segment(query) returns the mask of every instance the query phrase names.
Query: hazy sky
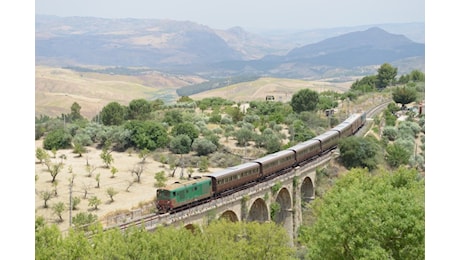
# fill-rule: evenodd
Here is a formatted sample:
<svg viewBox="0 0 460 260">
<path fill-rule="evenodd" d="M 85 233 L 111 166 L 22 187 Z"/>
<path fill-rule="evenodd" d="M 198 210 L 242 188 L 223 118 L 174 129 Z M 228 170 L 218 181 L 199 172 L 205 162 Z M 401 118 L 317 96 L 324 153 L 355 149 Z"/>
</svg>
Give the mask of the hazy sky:
<svg viewBox="0 0 460 260">
<path fill-rule="evenodd" d="M 183 21 L 190 21 L 205 25 L 215 29 L 227 29 L 234 26 L 240 26 L 246 29 L 310 29 L 388 23 L 415 22 L 425 22 L 425 0 L 419 0 L 287 0 L 276 1 L 272 0 L 167 0 L 160 1 L 148 0 L 35 0 L 35 13 L 62 16 L 87 16 L 111 18 L 136 18 L 169 19 Z"/>
</svg>

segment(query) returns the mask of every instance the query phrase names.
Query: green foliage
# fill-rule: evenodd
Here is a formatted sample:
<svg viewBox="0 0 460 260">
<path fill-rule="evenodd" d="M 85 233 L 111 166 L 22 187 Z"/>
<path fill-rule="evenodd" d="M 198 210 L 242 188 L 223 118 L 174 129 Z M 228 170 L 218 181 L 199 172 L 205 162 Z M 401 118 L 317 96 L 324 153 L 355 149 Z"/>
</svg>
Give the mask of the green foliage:
<svg viewBox="0 0 460 260">
<path fill-rule="evenodd" d="M 196 152 L 198 156 L 207 155 L 216 151 L 217 150 L 217 146 L 214 143 L 207 139 L 203 138 L 196 138 L 192 145 L 192 150 Z"/>
<path fill-rule="evenodd" d="M 395 144 L 389 144 L 386 149 L 385 159 L 390 166 L 394 168 L 396 168 L 402 165 L 408 164 L 411 153 L 404 146 L 398 143 L 393 143 Z"/>
<path fill-rule="evenodd" d="M 112 155 L 111 156 L 111 151 L 109 151 L 105 148 L 103 148 L 101 153 L 100 156 L 100 157 L 104 163 L 106 167 L 106 168 L 110 168 L 110 166 L 114 161 L 114 159 Z"/>
<path fill-rule="evenodd" d="M 279 203 L 275 202 L 270 204 L 270 219 L 273 221 L 275 221 L 275 218 L 281 210 L 281 205 Z"/>
<path fill-rule="evenodd" d="M 252 141 L 254 137 L 254 133 L 253 130 L 252 130 L 247 127 L 243 127 L 236 131 L 235 132 L 235 136 L 237 140 L 238 145 L 245 146 L 251 139 Z"/>
<path fill-rule="evenodd" d="M 410 79 L 415 82 L 425 82 L 425 74 L 422 72 L 418 70 L 414 70 L 412 71 L 411 71 L 410 75 Z"/>
<path fill-rule="evenodd" d="M 166 183 L 167 179 L 166 175 L 164 171 L 156 172 L 154 177 L 156 181 L 154 184 L 154 187 L 160 188 L 158 187 L 164 187 Z"/>
<path fill-rule="evenodd" d="M 151 111 L 152 112 L 153 111 L 152 106 L 147 100 L 143 99 L 133 99 L 129 104 L 127 108 L 127 117 L 128 119 L 139 120 L 144 120 L 149 119 Z"/>
<path fill-rule="evenodd" d="M 45 150 L 39 147 L 37 147 L 35 152 L 35 156 L 39 161 L 41 163 L 47 160 L 45 159 L 49 159 L 50 156 L 49 155 Z"/>
<path fill-rule="evenodd" d="M 199 172 L 207 172 L 208 170 L 209 165 L 209 161 L 207 157 L 205 156 L 200 156 L 200 158 L 198 168 Z"/>
<path fill-rule="evenodd" d="M 392 96 L 395 103 L 398 103 L 405 107 L 405 105 L 415 101 L 417 97 L 417 93 L 416 89 L 411 87 L 404 86 L 402 87 L 396 87 L 392 92 Z"/>
<path fill-rule="evenodd" d="M 77 197 L 73 197 L 72 200 L 72 210 L 77 210 L 78 208 L 79 203 L 81 202 L 81 198 L 76 196 Z"/>
<path fill-rule="evenodd" d="M 183 122 L 183 115 L 179 110 L 175 109 L 173 110 L 167 110 L 165 113 L 163 121 L 167 123 L 169 125 L 175 125 Z"/>
<path fill-rule="evenodd" d="M 294 112 L 299 113 L 305 111 L 315 111 L 319 102 L 319 94 L 315 91 L 308 89 L 303 89 L 293 94 L 290 103 Z"/>
<path fill-rule="evenodd" d="M 340 140 L 338 146 L 340 150 L 340 159 L 344 166 L 348 169 L 359 167 L 365 167 L 371 170 L 377 168 L 377 162 L 376 157 L 379 150 L 378 144 L 375 143 L 372 139 L 354 136 L 350 136 L 350 137 Z"/>
<path fill-rule="evenodd" d="M 101 112 L 101 119 L 103 124 L 107 126 L 112 125 L 121 125 L 123 122 L 125 117 L 126 109 L 126 108 L 121 105 L 117 102 L 113 101 L 115 102 L 111 102 L 105 106 L 103 108 Z"/>
<path fill-rule="evenodd" d="M 86 148 L 80 143 L 76 142 L 78 143 L 74 143 L 73 152 L 74 153 L 79 155 L 79 157 L 81 157 L 83 153 L 87 152 L 86 151 Z"/>
<path fill-rule="evenodd" d="M 393 141 L 398 137 L 398 131 L 396 127 L 394 126 L 385 126 L 383 129 L 382 133 L 383 137 L 389 138 L 388 139 L 388 140 Z"/>
<path fill-rule="evenodd" d="M 180 134 L 172 138 L 172 139 L 170 143 L 170 150 L 172 153 L 179 154 L 186 154 L 190 152 L 191 150 L 191 145 L 192 141 L 190 137 L 188 135 L 184 134 Z"/>
<path fill-rule="evenodd" d="M 335 108 L 338 106 L 338 102 L 337 100 L 338 96 L 337 93 L 329 91 L 325 92 L 323 92 L 319 93 L 319 97 L 318 102 L 317 109 L 322 110 L 330 109 Z"/>
<path fill-rule="evenodd" d="M 68 115 L 69 121 L 74 122 L 78 120 L 84 119 L 82 118 L 84 117 L 80 114 L 81 106 L 76 102 L 74 102 L 71 107 L 71 113 Z"/>
<path fill-rule="evenodd" d="M 111 229 L 104 231 L 98 225 L 86 226 L 86 230 L 91 230 L 91 239 L 87 238 L 82 228 L 70 230 L 67 236 L 62 236 L 56 225 L 49 227 L 42 225 L 36 219 L 35 244 L 35 259 L 188 259 L 192 260 L 205 259 L 266 259 L 270 260 L 287 259 L 292 259 L 294 251 L 289 245 L 287 232 L 280 226 L 272 222 L 266 223 L 251 222 L 247 223 L 241 222 L 234 223 L 223 220 L 213 221 L 208 225 L 192 232 L 184 228 L 168 227 L 158 227 L 153 233 L 142 228 L 132 227 L 122 232 L 117 229 Z M 82 220 L 86 220 L 85 216 L 78 215 Z M 80 228 L 86 224 L 80 224 Z"/>
<path fill-rule="evenodd" d="M 79 230 L 88 230 L 89 225 L 94 224 L 95 224 L 98 218 L 96 214 L 93 214 L 85 212 L 80 212 L 73 216 L 72 219 L 72 223 L 78 231 Z"/>
<path fill-rule="evenodd" d="M 282 183 L 278 181 L 271 187 L 271 190 L 274 195 L 275 194 L 281 189 L 282 185 Z"/>
<path fill-rule="evenodd" d="M 107 188 L 106 192 L 109 197 L 112 203 L 113 201 L 114 203 L 114 197 L 117 193 L 118 195 L 118 191 L 117 191 L 112 187 L 108 187 L 110 188 Z"/>
<path fill-rule="evenodd" d="M 361 79 L 357 80 L 353 83 L 352 84 L 350 89 L 353 91 L 359 91 L 362 93 L 372 92 L 376 90 L 375 85 L 376 85 L 377 77 L 376 75 L 369 75 L 371 76 L 366 76 Z"/>
<path fill-rule="evenodd" d="M 52 206 L 53 213 L 59 217 L 59 221 L 61 222 L 63 221 L 62 214 L 66 209 L 64 202 L 58 202 Z"/>
<path fill-rule="evenodd" d="M 187 135 L 190 139 L 192 143 L 197 137 L 198 137 L 200 132 L 198 128 L 193 123 L 189 122 L 183 122 L 185 123 L 180 123 L 174 126 L 171 131 L 172 136 Z"/>
<path fill-rule="evenodd" d="M 385 110 L 384 113 L 385 121 L 385 125 L 390 126 L 395 126 L 396 124 L 397 117 L 392 113 L 388 110 Z"/>
<path fill-rule="evenodd" d="M 62 128 L 60 128 L 54 130 L 47 134 L 44 140 L 43 145 L 44 149 L 48 150 L 57 149 L 55 150 L 69 148 L 71 147 L 71 143 L 72 137 L 69 132 Z"/>
<path fill-rule="evenodd" d="M 153 121 L 142 121 L 134 120 L 129 122 L 124 125 L 125 129 L 129 130 L 131 134 L 130 138 L 130 142 L 135 145 L 135 147 L 141 150 L 146 149 L 153 151 L 159 148 L 166 147 L 169 141 L 167 131 L 164 126 L 157 122 Z"/>
<path fill-rule="evenodd" d="M 312 205 L 316 220 L 313 225 L 300 228 L 299 240 L 308 248 L 307 259 L 424 259 L 425 237 L 425 231 L 424 181 L 415 170 L 401 168 L 394 172 L 383 172 L 373 175 L 363 169 L 356 169 L 352 170 L 338 180 L 333 188 L 321 199 L 315 200 Z"/>
<path fill-rule="evenodd" d="M 376 77 L 376 87 L 379 89 L 383 89 L 392 84 L 395 79 L 398 70 L 397 68 L 392 66 L 388 63 L 384 63 L 379 67 L 377 76 Z"/>
<path fill-rule="evenodd" d="M 94 207 L 94 210 L 97 210 L 99 205 L 102 203 L 100 199 L 96 196 L 91 196 L 93 197 L 89 198 L 88 202 L 88 206 L 90 207 Z"/>
</svg>

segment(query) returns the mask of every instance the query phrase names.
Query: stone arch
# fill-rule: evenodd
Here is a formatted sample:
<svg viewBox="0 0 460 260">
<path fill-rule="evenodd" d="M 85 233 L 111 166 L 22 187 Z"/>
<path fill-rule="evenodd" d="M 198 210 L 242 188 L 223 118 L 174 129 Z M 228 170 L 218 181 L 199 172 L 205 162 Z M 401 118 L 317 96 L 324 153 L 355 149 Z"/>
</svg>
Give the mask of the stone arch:
<svg viewBox="0 0 460 260">
<path fill-rule="evenodd" d="M 314 199 L 314 186 L 312 181 L 310 177 L 306 177 L 302 183 L 301 188 L 300 186 L 301 202 L 304 203 L 308 203 Z"/>
<path fill-rule="evenodd" d="M 269 220 L 269 214 L 267 205 L 263 199 L 259 198 L 252 203 L 252 204 L 250 208 L 247 221 L 252 221 L 265 222 Z"/>
<path fill-rule="evenodd" d="M 276 202 L 279 206 L 279 211 L 274 215 L 272 220 L 276 223 L 279 224 L 285 224 L 287 219 L 291 216 L 292 208 L 292 200 L 291 196 L 289 192 L 286 188 L 282 188 L 279 192 L 276 198 Z"/>
<path fill-rule="evenodd" d="M 226 211 L 221 215 L 219 219 L 226 219 L 230 221 L 231 222 L 239 222 L 238 217 L 235 212 L 231 211 L 232 210 L 228 210 Z"/>
</svg>

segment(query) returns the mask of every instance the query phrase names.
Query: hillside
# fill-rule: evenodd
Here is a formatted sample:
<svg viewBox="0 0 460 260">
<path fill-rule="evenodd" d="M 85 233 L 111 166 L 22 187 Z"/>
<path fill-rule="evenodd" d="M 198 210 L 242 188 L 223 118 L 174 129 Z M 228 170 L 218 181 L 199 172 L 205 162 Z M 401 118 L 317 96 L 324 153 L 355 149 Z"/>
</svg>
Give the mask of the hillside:
<svg viewBox="0 0 460 260">
<path fill-rule="evenodd" d="M 105 73 L 85 72 L 79 72 L 68 69 L 40 66 L 36 66 L 35 83 L 35 116 L 42 114 L 50 116 L 59 116 L 63 113 L 69 113 L 71 105 L 76 101 L 81 107 L 81 114 L 90 119 L 94 117 L 107 103 L 114 101 L 127 106 L 131 100 L 143 98 L 147 100 L 161 99 L 166 102 L 171 102 L 177 99 L 176 89 L 186 85 L 199 83 L 204 80 L 195 76 L 186 76 L 168 75 L 156 72 L 145 72 L 138 75 L 125 75 Z"/>
<path fill-rule="evenodd" d="M 142 98 L 148 100 L 160 99 L 167 103 L 174 103 L 179 97 L 175 91 L 182 87 L 203 82 L 204 79 L 194 76 L 181 76 L 164 74 L 151 71 L 130 75 L 90 72 L 79 72 L 69 69 L 57 68 L 42 66 L 36 66 L 35 93 L 35 115 L 59 116 L 70 112 L 71 105 L 76 101 L 81 107 L 81 114 L 90 120 L 109 102 L 115 101 L 127 106 L 131 100 Z M 340 93 L 345 91 L 352 85 L 352 79 L 346 82 L 332 83 L 325 81 L 310 81 L 293 79 L 265 77 L 252 81 L 234 84 L 221 88 L 202 92 L 189 96 L 196 101 L 208 97 L 220 97 L 237 102 L 259 100 L 265 100 L 266 95 L 273 95 L 277 101 L 288 102 L 294 93 L 304 88 L 308 88 L 320 92 L 326 90 L 332 90 Z"/>
<path fill-rule="evenodd" d="M 222 88 L 206 91 L 189 96 L 193 99 L 198 100 L 211 97 L 220 97 L 237 102 L 244 102 L 256 100 L 265 100 L 266 96 L 270 95 L 274 96 L 276 101 L 286 102 L 290 101 L 292 95 L 302 89 L 306 88 L 320 92 L 329 90 L 341 93 L 347 91 L 353 81 L 337 83 L 332 83 L 324 81 L 309 81 L 293 79 L 264 77 L 254 81 L 241 83 Z"/>
</svg>

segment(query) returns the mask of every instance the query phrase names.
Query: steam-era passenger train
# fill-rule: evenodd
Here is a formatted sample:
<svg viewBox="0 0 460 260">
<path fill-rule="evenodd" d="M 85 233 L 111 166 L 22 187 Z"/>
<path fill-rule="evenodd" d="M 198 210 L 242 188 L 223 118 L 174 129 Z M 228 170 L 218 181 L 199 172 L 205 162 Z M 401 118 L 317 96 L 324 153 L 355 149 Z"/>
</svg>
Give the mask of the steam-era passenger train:
<svg viewBox="0 0 460 260">
<path fill-rule="evenodd" d="M 320 135 L 281 151 L 235 166 L 231 167 L 200 177 L 196 177 L 192 180 L 174 183 L 166 187 L 157 189 L 156 205 L 159 213 L 173 212 L 183 208 L 192 206 L 204 201 L 223 196 L 228 193 L 243 189 L 249 184 L 253 184 L 274 176 L 284 173 L 317 157 L 329 151 L 337 146 L 340 139 L 354 134 L 364 125 L 366 118 L 366 113 L 353 114 L 340 124 Z"/>
</svg>

